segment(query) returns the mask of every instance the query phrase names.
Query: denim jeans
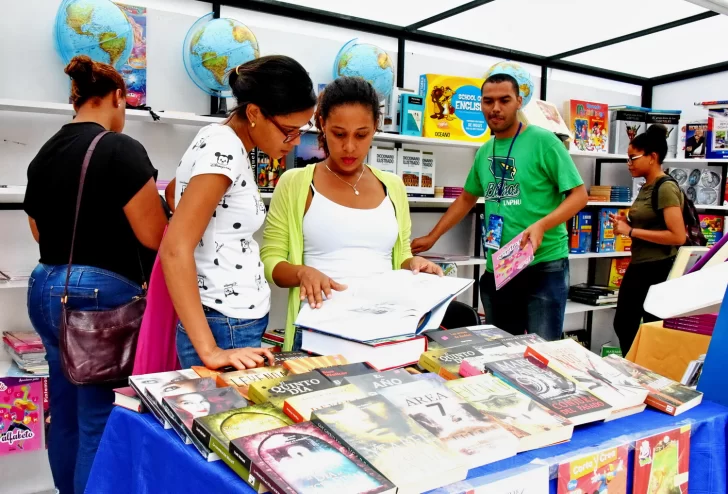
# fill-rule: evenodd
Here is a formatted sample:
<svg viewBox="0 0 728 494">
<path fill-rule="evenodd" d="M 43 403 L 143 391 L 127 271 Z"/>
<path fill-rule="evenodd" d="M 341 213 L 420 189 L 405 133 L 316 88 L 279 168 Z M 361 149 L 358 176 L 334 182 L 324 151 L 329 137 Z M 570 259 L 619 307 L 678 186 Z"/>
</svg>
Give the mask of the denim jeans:
<svg viewBox="0 0 728 494">
<path fill-rule="evenodd" d="M 549 341 L 560 339 L 562 334 L 569 283 L 569 263 L 567 258 L 554 261 L 539 263 L 528 267 L 498 291 L 495 290 L 495 282 L 493 273 L 486 272 L 480 279 L 480 292 L 487 323 L 492 324 L 512 334 L 534 333 Z"/>
<path fill-rule="evenodd" d="M 61 368 L 59 345 L 59 334 L 62 298 L 67 270 L 67 265 L 59 266 L 40 264 L 34 269 L 29 280 L 27 303 L 31 323 L 40 336 L 46 349 L 49 366 L 49 380 L 50 408 L 52 416 L 49 432 L 49 459 L 54 481 L 61 494 L 80 494 L 84 492 L 97 449 L 107 421 L 113 407 L 114 395 L 112 385 L 97 385 L 75 386 L 66 379 Z M 68 308 L 80 310 L 102 310 L 111 309 L 128 302 L 134 297 L 142 293 L 139 285 L 111 271 L 88 266 L 73 265 L 70 278 Z"/>
<path fill-rule="evenodd" d="M 203 306 L 209 326 L 218 347 L 225 350 L 229 349 L 249 347 L 260 347 L 263 334 L 268 324 L 268 315 L 256 320 L 230 318 L 211 308 Z M 178 357 L 182 368 L 188 368 L 194 365 L 199 366 L 204 366 L 183 326 L 179 321 L 177 328 L 177 335 L 176 342 Z"/>
</svg>

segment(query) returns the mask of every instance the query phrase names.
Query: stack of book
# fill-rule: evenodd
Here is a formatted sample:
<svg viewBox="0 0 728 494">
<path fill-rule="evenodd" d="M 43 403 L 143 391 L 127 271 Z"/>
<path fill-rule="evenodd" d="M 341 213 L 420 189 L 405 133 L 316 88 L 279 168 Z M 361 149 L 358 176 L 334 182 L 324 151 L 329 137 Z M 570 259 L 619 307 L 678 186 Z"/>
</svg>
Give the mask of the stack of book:
<svg viewBox="0 0 728 494">
<path fill-rule="evenodd" d="M 704 314 L 702 315 L 698 315 L 683 317 L 665 319 L 663 324 L 665 328 L 712 336 L 717 320 L 717 314 Z"/>
<path fill-rule="evenodd" d="M 446 198 L 450 198 L 455 199 L 461 195 L 463 193 L 464 189 L 463 187 L 452 187 L 446 186 L 444 187 L 443 188 L 443 197 Z"/>
<path fill-rule="evenodd" d="M 569 287 L 569 297 L 572 301 L 588 305 L 598 306 L 614 304 L 617 303 L 618 297 L 619 289 L 606 286 L 600 286 L 584 284 L 578 284 Z"/>
<path fill-rule="evenodd" d="M 6 351 L 10 356 L 21 372 L 34 375 L 47 375 L 49 370 L 46 358 L 46 352 L 39 335 L 35 332 L 11 331 L 7 331 L 2 334 L 3 345 Z"/>
<path fill-rule="evenodd" d="M 398 270 L 370 278 L 356 285 L 351 284 L 345 291 L 339 292 L 318 309 L 312 309 L 305 303 L 297 316 L 296 324 L 302 330 L 302 349 L 313 354 L 322 355 L 340 354 L 352 361 L 363 361 L 379 371 L 415 364 L 423 352 L 427 350 L 427 340 L 422 334 L 427 331 L 439 329 L 449 303 L 473 283 L 469 278 L 443 277 L 421 273 L 416 275 L 406 270 Z"/>
<path fill-rule="evenodd" d="M 589 196 L 589 201 L 612 202 L 631 202 L 632 198 L 632 191 L 630 187 L 611 185 L 594 185 L 590 187 Z"/>
</svg>

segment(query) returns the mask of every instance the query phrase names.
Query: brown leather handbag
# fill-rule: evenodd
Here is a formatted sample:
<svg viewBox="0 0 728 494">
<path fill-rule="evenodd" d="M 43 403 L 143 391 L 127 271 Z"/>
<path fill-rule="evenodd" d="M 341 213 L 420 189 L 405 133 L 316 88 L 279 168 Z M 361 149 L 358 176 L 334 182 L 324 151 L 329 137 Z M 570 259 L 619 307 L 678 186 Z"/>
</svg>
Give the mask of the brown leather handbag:
<svg viewBox="0 0 728 494">
<path fill-rule="evenodd" d="M 82 195 L 87 170 L 96 145 L 109 131 L 104 131 L 94 138 L 85 155 L 80 176 L 70 254 L 61 310 L 60 343 L 62 369 L 67 379 L 76 385 L 117 383 L 126 379 L 132 374 L 139 330 L 146 305 L 146 283 L 142 268 L 143 290 L 141 296 L 135 297 L 129 302 L 111 310 L 88 311 L 72 310 L 67 307 L 69 282 Z"/>
</svg>

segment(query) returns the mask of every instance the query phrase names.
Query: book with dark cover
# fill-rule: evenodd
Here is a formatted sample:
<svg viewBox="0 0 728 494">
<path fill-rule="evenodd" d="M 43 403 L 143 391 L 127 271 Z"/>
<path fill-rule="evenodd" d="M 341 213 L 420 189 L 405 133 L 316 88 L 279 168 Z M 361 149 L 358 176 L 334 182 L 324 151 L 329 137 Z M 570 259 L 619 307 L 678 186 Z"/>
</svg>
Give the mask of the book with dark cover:
<svg viewBox="0 0 728 494">
<path fill-rule="evenodd" d="M 355 386 L 362 391 L 370 396 L 376 395 L 382 390 L 389 387 L 396 386 L 415 381 L 414 377 L 404 369 L 396 369 L 379 373 L 367 374 L 358 376 L 346 377 L 345 382 Z"/>
<path fill-rule="evenodd" d="M 678 415 L 702 403 L 702 393 L 690 388 L 616 355 L 610 355 L 602 359 L 608 364 L 627 376 L 633 378 L 649 391 L 649 395 L 645 401 L 648 405 L 674 416 Z"/>
<path fill-rule="evenodd" d="M 540 404 L 533 399 L 492 374 L 484 374 L 476 376 L 447 382 L 446 386 L 473 405 L 479 411 L 494 418 L 519 439 L 519 452 L 541 448 L 552 444 L 569 440 L 573 432 L 573 424 L 567 419 Z"/>
<path fill-rule="evenodd" d="M 459 455 L 451 451 L 431 433 L 405 414 L 382 396 L 371 396 L 366 398 L 315 411 L 312 416 L 312 422 L 351 452 L 355 452 L 366 462 L 381 473 L 398 488 L 398 494 L 419 493 L 463 480 L 467 474 L 467 466 Z"/>
<path fill-rule="evenodd" d="M 463 460 L 470 469 L 516 455 L 519 444 L 517 437 L 503 427 L 490 416 L 480 413 L 474 406 L 446 387 L 445 383 L 422 381 L 382 390 L 380 394 L 443 442 L 451 450 L 463 456 Z"/>
<path fill-rule="evenodd" d="M 282 409 L 284 402 L 287 398 L 310 392 L 317 391 L 334 387 L 336 386 L 318 371 L 312 371 L 304 374 L 290 374 L 284 377 L 259 381 L 251 384 L 249 388 L 249 398 L 257 404 L 269 402 Z"/>
<path fill-rule="evenodd" d="M 456 329 L 430 331 L 424 334 L 429 340 L 428 345 L 428 349 L 450 348 L 467 345 L 482 343 L 485 339 L 466 328 L 460 328 Z"/>
<path fill-rule="evenodd" d="M 363 362 L 349 364 L 319 369 L 317 370 L 330 380 L 334 385 L 339 386 L 345 384 L 344 379 L 351 376 L 357 376 L 376 372 L 376 370 Z"/>
<path fill-rule="evenodd" d="M 482 349 L 501 347 L 500 340 L 490 342 L 486 342 L 479 344 L 477 349 L 475 345 L 467 345 L 449 349 L 445 348 L 437 349 L 428 351 L 422 354 L 419 361 L 419 365 L 426 370 L 437 374 L 448 380 L 456 379 L 460 377 L 459 370 L 461 362 L 465 359 L 483 355 Z"/>
<path fill-rule="evenodd" d="M 501 329 L 494 326 L 484 326 L 482 327 L 479 326 L 467 328 L 472 332 L 477 335 L 489 341 L 497 340 L 503 338 L 512 336 L 511 334 Z"/>
<path fill-rule="evenodd" d="M 525 355 L 534 357 L 545 365 L 572 382 L 580 389 L 590 393 L 608 404 L 613 408 L 613 412 L 642 405 L 648 396 L 648 391 L 632 378 L 625 375 L 605 362 L 597 355 L 570 339 L 529 345 Z"/>
<path fill-rule="evenodd" d="M 572 382 L 566 379 L 532 357 L 524 357 L 497 361 L 484 364 L 491 372 L 515 388 L 527 394 L 548 408 L 571 421 L 574 425 L 578 425 L 606 419 L 613 410 L 610 406 L 590 393 L 581 390 Z"/>
<path fill-rule="evenodd" d="M 501 345 L 497 347 L 482 350 L 483 355 L 464 359 L 461 363 L 459 369 L 459 375 L 463 377 L 467 377 L 485 374 L 489 372 L 485 364 L 494 361 L 522 357 L 525 351 L 526 346 L 505 346 Z"/>
<path fill-rule="evenodd" d="M 236 389 L 231 387 L 225 387 L 173 396 L 164 396 L 162 404 L 163 408 L 171 422 L 181 428 L 187 437 L 192 436 L 193 419 L 229 410 L 245 407 L 249 404 Z"/>
<path fill-rule="evenodd" d="M 202 443 L 206 445 L 213 451 L 234 471 L 242 478 L 250 483 L 250 463 L 245 464 L 231 454 L 230 445 L 232 440 L 265 431 L 291 425 L 292 421 L 280 410 L 269 403 L 261 405 L 253 405 L 195 419 L 193 426 L 193 435 Z M 255 481 L 250 485 L 257 489 L 259 485 L 253 485 Z"/>
<path fill-rule="evenodd" d="M 348 364 L 349 362 L 341 355 L 330 355 L 328 356 L 310 357 L 293 360 L 288 360 L 283 363 L 283 367 L 287 369 L 292 374 L 303 374 L 317 369 Z"/>
<path fill-rule="evenodd" d="M 368 494 L 393 493 L 397 490 L 387 479 L 313 424 L 308 422 L 260 433 L 233 441 L 233 447 L 241 454 L 252 460 L 251 474 L 261 479 L 273 493 L 297 494 L 308 493 L 335 493 Z"/>
<path fill-rule="evenodd" d="M 288 371 L 282 367 L 261 367 L 252 369 L 238 370 L 219 374 L 216 378 L 217 386 L 222 387 L 229 386 L 236 387 L 243 397 L 250 399 L 248 395 L 249 387 L 251 383 L 267 379 L 281 378 L 287 375 Z"/>
<path fill-rule="evenodd" d="M 177 381 L 195 378 L 197 375 L 192 369 L 184 369 L 182 370 L 130 376 L 129 379 L 129 385 L 133 388 L 137 395 L 157 419 L 166 429 L 170 429 L 171 426 L 161 408 L 151 397 L 147 392 L 147 388 L 173 383 Z"/>
<path fill-rule="evenodd" d="M 536 334 L 525 334 L 519 335 L 505 337 L 496 341 L 504 346 L 511 347 L 516 347 L 525 346 L 536 343 L 541 343 L 547 341 Z"/>
<path fill-rule="evenodd" d="M 115 397 L 114 405 L 119 406 L 138 413 L 144 413 L 148 410 L 141 398 L 137 395 L 135 390 L 131 386 L 114 389 Z"/>
</svg>

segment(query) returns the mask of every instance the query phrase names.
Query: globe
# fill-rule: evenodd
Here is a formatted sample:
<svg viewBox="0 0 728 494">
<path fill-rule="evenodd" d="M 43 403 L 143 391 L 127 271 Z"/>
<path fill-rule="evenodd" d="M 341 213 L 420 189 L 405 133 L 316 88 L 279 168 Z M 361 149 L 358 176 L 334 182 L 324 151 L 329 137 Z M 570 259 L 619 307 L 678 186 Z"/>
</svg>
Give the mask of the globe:
<svg viewBox="0 0 728 494">
<path fill-rule="evenodd" d="M 522 106 L 526 106 L 530 101 L 533 95 L 534 88 L 532 80 L 529 72 L 523 68 L 517 63 L 509 61 L 504 61 L 496 64 L 489 68 L 485 75 L 485 79 L 486 79 L 495 74 L 505 74 L 511 76 L 517 81 L 520 91 L 520 95 L 523 99 Z"/>
<path fill-rule="evenodd" d="M 81 55 L 86 55 L 95 61 L 109 64 L 118 70 L 127 62 L 133 49 L 134 39 L 132 26 L 126 15 L 112 2 L 108 0 L 64 0 L 57 11 L 54 32 L 56 48 L 65 64 L 69 63 L 74 56 Z"/>
<path fill-rule="evenodd" d="M 387 52 L 374 45 L 357 43 L 358 39 L 353 39 L 344 45 L 339 52 L 334 62 L 333 73 L 334 79 L 343 76 L 362 77 L 372 85 L 381 99 L 387 98 L 393 90 L 394 78 L 394 69 L 392 61 Z"/>
<path fill-rule="evenodd" d="M 198 19 L 189 31 L 184 42 L 183 59 L 185 67 L 189 76 L 198 87 L 210 95 L 220 97 L 231 97 L 231 90 L 228 83 L 229 73 L 239 65 L 260 57 L 258 42 L 256 37 L 249 28 L 237 20 L 225 18 L 214 18 L 212 13 Z"/>
</svg>

